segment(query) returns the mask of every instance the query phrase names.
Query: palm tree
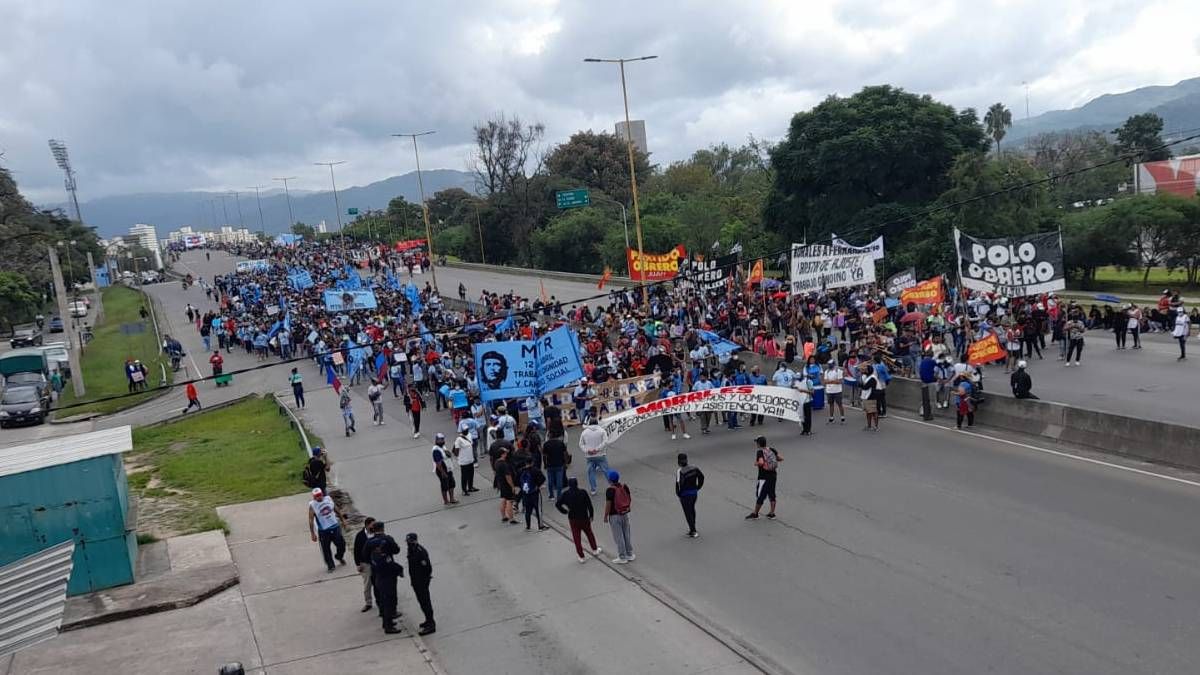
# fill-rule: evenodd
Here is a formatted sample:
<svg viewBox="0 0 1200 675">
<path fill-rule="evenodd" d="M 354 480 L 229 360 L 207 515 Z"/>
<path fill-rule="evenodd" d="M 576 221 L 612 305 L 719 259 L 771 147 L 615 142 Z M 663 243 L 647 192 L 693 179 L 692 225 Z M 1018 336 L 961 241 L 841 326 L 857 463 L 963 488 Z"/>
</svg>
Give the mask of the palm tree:
<svg viewBox="0 0 1200 675">
<path fill-rule="evenodd" d="M 998 158 L 1000 150 L 1000 142 L 1006 134 L 1006 129 L 1012 126 L 1012 118 L 1011 111 L 1005 107 L 1003 103 L 997 102 L 989 107 L 984 117 L 986 131 L 993 139 L 996 145 L 996 152 Z"/>
</svg>

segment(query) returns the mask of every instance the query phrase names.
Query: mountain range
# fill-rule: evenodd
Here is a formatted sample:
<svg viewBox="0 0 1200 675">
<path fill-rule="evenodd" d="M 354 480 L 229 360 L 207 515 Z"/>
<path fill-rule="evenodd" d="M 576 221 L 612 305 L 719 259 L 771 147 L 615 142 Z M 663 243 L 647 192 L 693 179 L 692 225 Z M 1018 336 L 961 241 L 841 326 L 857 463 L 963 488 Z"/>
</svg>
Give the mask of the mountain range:
<svg viewBox="0 0 1200 675">
<path fill-rule="evenodd" d="M 1005 142 L 1020 141 L 1036 134 L 1052 131 L 1081 130 L 1095 130 L 1110 132 L 1120 126 L 1129 116 L 1148 112 L 1158 114 L 1164 121 L 1163 140 L 1200 133 L 1200 76 L 1182 81 L 1170 86 L 1148 86 L 1121 93 L 1102 95 L 1077 108 L 1049 111 L 1026 119 L 1016 119 L 1019 106 L 1010 106 L 1014 113 L 1013 124 L 1005 138 Z"/>
<path fill-rule="evenodd" d="M 256 231 L 261 227 L 254 192 L 241 192 L 236 201 L 231 193 L 188 191 L 118 195 L 83 201 L 80 206 L 86 224 L 96 227 L 101 238 L 127 234 L 130 226 L 140 222 L 155 225 L 160 238 L 183 225 L 190 225 L 199 230 L 215 230 L 221 223 Z M 362 211 L 385 209 L 392 198 L 400 196 L 413 203 L 420 203 L 420 194 L 416 172 L 412 172 L 365 185 L 339 189 L 337 195 L 343 223 L 354 219 L 346 213 L 351 207 Z M 336 230 L 337 221 L 332 191 L 290 191 L 291 205 L 296 220 L 315 226 L 324 219 L 330 232 Z M 272 234 L 288 231 L 290 224 L 287 200 L 283 190 L 273 189 L 262 193 L 262 219 L 266 232 Z M 474 194 L 476 182 L 474 174 L 448 169 L 422 171 L 426 198 L 441 190 L 458 187 Z M 52 204 L 46 208 L 59 208 L 69 212 L 66 204 Z M 219 199 L 224 196 L 224 210 Z"/>
</svg>

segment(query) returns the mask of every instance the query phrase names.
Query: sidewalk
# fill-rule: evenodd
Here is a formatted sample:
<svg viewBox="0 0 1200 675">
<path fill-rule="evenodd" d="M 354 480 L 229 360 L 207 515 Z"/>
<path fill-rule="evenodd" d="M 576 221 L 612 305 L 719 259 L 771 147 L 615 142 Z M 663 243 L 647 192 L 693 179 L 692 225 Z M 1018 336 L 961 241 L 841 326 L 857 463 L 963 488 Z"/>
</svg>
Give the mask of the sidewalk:
<svg viewBox="0 0 1200 675">
<path fill-rule="evenodd" d="M 308 407 L 300 413 L 308 426 L 324 438 L 335 462 L 338 486 L 351 493 L 360 512 L 385 520 L 391 534 L 399 539 L 407 532 L 418 533 L 434 564 L 432 596 L 439 632 L 425 639 L 438 662 L 451 674 L 568 672 L 753 673 L 761 672 L 691 620 L 644 590 L 635 569 L 622 574 L 606 563 L 612 552 L 579 565 L 569 539 L 558 531 L 526 533 L 523 527 L 499 525 L 497 500 L 488 476 L 476 477 L 481 492 L 461 499 L 461 505 L 448 508 L 442 506 L 429 455 L 433 434 L 440 430 L 450 436 L 451 424 L 447 414 L 426 410 L 421 439 L 414 439 L 400 403 L 385 396 L 386 427 L 371 425 L 369 404 L 356 391 L 355 404 L 358 433 L 346 439 L 332 388 L 306 392 Z M 354 581 L 346 581 L 341 593 L 329 595 L 330 612 L 353 612 L 360 600 Z M 419 611 L 408 587 L 402 586 L 400 603 L 407 620 Z M 606 548 L 611 539 L 597 517 L 596 533 L 601 546 Z M 311 552 L 313 574 L 324 575 L 315 551 Z M 377 626 L 363 629 L 376 635 Z M 305 379 L 317 380 L 314 370 Z"/>
</svg>

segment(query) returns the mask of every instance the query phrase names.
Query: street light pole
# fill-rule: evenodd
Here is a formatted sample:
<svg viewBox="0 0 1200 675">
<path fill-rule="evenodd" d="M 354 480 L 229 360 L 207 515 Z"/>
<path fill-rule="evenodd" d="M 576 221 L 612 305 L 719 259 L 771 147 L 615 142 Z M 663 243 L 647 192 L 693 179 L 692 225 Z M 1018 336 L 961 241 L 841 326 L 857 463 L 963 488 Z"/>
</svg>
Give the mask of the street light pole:
<svg viewBox="0 0 1200 675">
<path fill-rule="evenodd" d="M 481 221 L 477 202 L 474 206 L 477 220 L 477 229 L 480 243 L 481 255 L 481 263 L 486 265 L 486 259 L 485 255 L 484 242 L 482 234 Z"/>
<path fill-rule="evenodd" d="M 296 223 L 290 199 L 290 193 L 288 189 L 287 181 L 295 179 L 297 177 L 281 177 L 279 178 L 273 178 L 273 180 L 282 182 L 285 190 L 285 196 L 288 208 L 290 221 L 288 224 L 287 231 L 291 231 L 291 227 Z"/>
<path fill-rule="evenodd" d="M 222 212 L 224 216 L 224 220 L 223 224 L 228 227 L 229 223 L 229 218 L 225 199 L 227 195 L 221 194 L 217 196 L 219 197 L 222 205 Z"/>
<path fill-rule="evenodd" d="M 267 187 L 256 185 L 249 188 L 255 191 L 258 210 L 260 217 L 260 234 L 264 239 L 266 238 L 265 231 L 265 222 L 261 206 L 261 202 L 260 189 Z"/>
<path fill-rule="evenodd" d="M 331 181 L 335 203 L 336 218 L 338 225 L 343 256 L 343 263 L 348 265 L 349 261 L 346 251 L 344 232 L 342 221 L 340 215 L 340 207 L 334 174 L 334 166 L 346 163 L 345 161 L 338 161 L 334 162 L 322 162 L 314 163 L 315 165 L 326 166 L 330 169 Z"/>
<path fill-rule="evenodd" d="M 639 259 L 644 259 L 643 237 L 640 216 L 635 168 L 635 159 L 630 121 L 628 99 L 624 66 L 626 62 L 641 61 L 656 59 L 656 55 L 633 58 L 608 59 L 584 58 L 585 62 L 617 63 L 619 66 L 626 124 L 626 142 L 630 172 L 631 190 L 639 255 Z M 642 291 L 643 306 L 648 310 L 648 290 L 643 284 Z"/>
<path fill-rule="evenodd" d="M 423 189 L 423 182 L 419 159 L 419 151 L 416 137 L 430 135 L 436 133 L 435 131 L 424 131 L 426 132 L 391 134 L 395 137 L 406 137 L 412 139 L 417 172 L 422 211 L 427 237 L 427 245 L 431 267 L 432 284 L 435 292 L 438 288 L 436 276 L 436 267 L 431 225 L 425 195 Z"/>
<path fill-rule="evenodd" d="M 235 197 L 235 201 L 237 212 L 239 216 L 239 229 L 245 229 L 243 212 L 240 206 L 240 194 L 236 191 L 231 191 Z"/>
</svg>

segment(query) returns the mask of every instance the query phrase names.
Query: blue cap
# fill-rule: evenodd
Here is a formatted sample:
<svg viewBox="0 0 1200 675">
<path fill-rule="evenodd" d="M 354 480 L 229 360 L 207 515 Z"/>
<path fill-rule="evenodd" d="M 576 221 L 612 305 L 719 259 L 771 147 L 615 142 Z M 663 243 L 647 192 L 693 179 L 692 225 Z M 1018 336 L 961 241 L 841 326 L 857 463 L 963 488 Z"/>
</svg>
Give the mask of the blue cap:
<svg viewBox="0 0 1200 675">
<path fill-rule="evenodd" d="M 607 477 L 610 482 L 615 483 L 619 481 L 620 477 L 619 473 L 615 470 L 611 470 L 607 473 Z"/>
<path fill-rule="evenodd" d="M 311 452 L 313 456 L 316 456 L 322 453 L 322 448 L 318 446 L 312 448 Z"/>
</svg>

